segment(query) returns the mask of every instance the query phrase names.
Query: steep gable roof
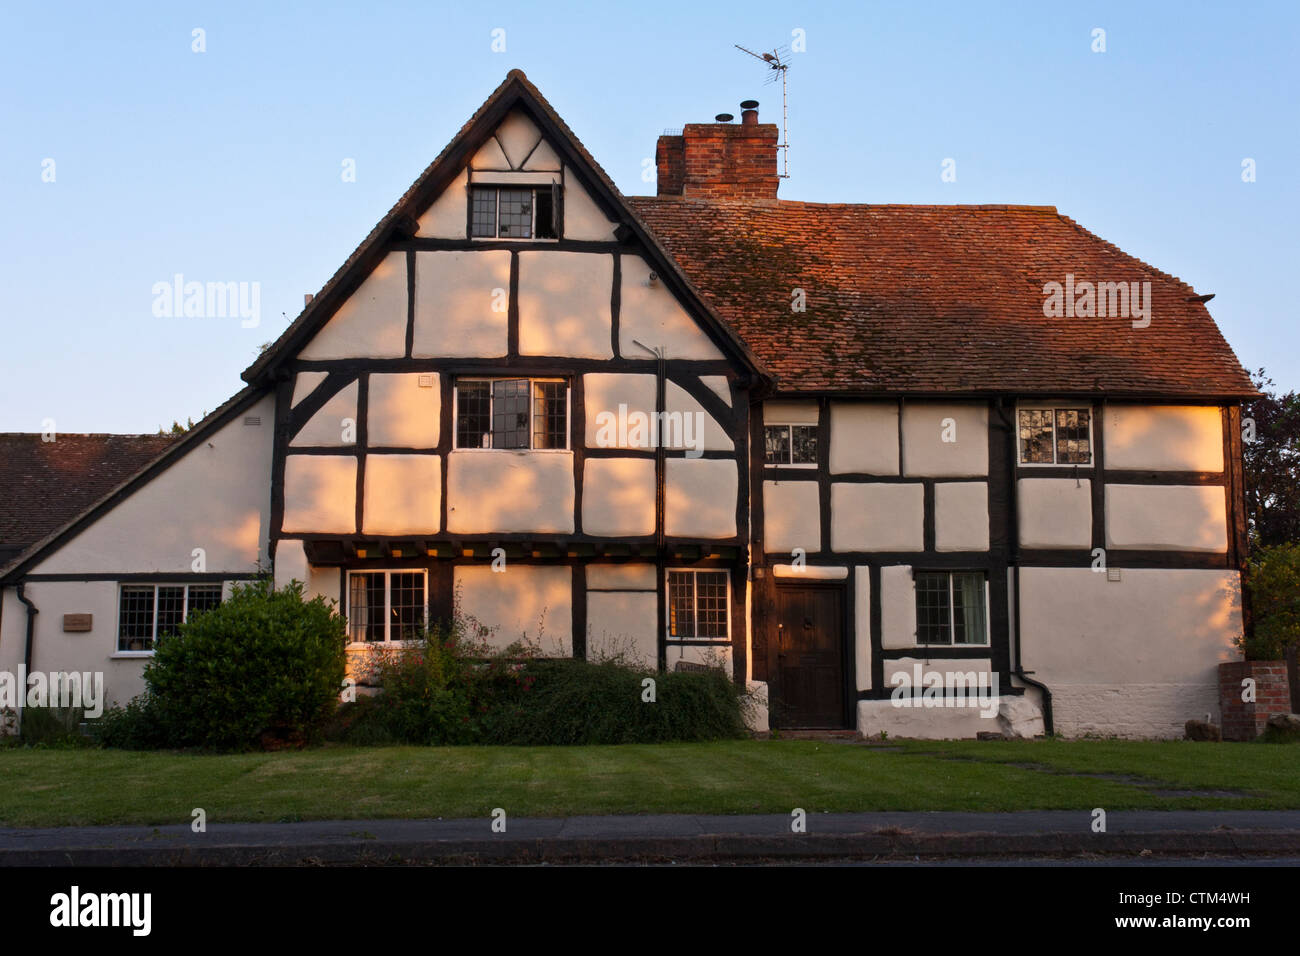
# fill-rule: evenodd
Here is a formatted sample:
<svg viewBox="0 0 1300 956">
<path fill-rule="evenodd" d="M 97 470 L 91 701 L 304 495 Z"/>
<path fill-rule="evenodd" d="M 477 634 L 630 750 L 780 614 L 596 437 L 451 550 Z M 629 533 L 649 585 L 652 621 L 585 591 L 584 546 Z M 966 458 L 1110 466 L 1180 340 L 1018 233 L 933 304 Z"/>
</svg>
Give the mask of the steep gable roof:
<svg viewBox="0 0 1300 956">
<path fill-rule="evenodd" d="M 707 303 L 666 250 L 645 227 L 611 179 L 521 70 L 514 69 L 374 228 L 280 337 L 241 374 L 247 383 L 267 385 L 277 365 L 296 353 L 324 323 L 383 257 L 389 240 L 406 238 L 416 233 L 416 219 L 450 184 L 513 109 L 522 108 L 542 130 L 545 140 L 556 150 L 612 216 L 623 221 L 625 241 L 637 240 L 664 282 L 704 320 L 706 327 L 726 351 L 762 378 L 767 376 L 751 349 Z"/>
<path fill-rule="evenodd" d="M 712 306 L 733 326 L 777 377 L 780 392 L 921 393 L 1083 393 L 1200 398 L 1243 398 L 1256 394 L 1250 380 L 1193 288 L 1121 251 L 1050 207 L 857 205 L 774 201 L 732 201 L 667 197 L 629 197 L 632 206 L 675 257 Z M 1043 311 L 1045 282 L 1064 282 L 1069 272 L 1078 280 L 1151 283 L 1152 317 L 1148 328 L 1134 328 L 1129 318 L 1046 318 Z M 791 293 L 796 286 L 806 293 L 806 312 L 791 311 Z"/>
</svg>

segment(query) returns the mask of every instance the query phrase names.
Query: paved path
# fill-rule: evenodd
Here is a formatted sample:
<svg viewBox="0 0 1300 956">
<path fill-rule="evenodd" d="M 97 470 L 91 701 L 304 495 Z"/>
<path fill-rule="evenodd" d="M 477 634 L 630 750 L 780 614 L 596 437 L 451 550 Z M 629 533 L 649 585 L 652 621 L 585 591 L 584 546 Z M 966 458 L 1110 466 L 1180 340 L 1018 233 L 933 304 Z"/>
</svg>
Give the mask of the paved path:
<svg viewBox="0 0 1300 956">
<path fill-rule="evenodd" d="M 285 823 L 209 823 L 206 833 L 193 833 L 189 825 L 44 828 L 0 828 L 0 865 L 220 865 L 383 862 L 560 862 L 622 860 L 848 859 L 938 857 L 1063 856 L 1083 854 L 1226 854 L 1248 856 L 1300 854 L 1300 811 L 1229 811 L 1117 811 L 1107 815 L 1106 833 L 1093 833 L 1091 812 L 1039 811 L 1012 813 L 910 812 L 809 814 L 804 833 L 792 833 L 789 815 L 661 815 L 507 819 L 505 833 L 493 833 L 490 819 L 414 820 L 352 820 Z"/>
</svg>

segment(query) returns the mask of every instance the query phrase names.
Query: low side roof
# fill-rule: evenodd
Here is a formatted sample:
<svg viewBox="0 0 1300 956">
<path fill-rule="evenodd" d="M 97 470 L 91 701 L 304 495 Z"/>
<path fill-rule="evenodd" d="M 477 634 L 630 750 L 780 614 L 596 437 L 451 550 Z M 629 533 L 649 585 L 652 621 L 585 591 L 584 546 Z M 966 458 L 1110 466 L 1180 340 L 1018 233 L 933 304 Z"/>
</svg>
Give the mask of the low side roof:
<svg viewBox="0 0 1300 956">
<path fill-rule="evenodd" d="M 1069 393 L 1235 399 L 1255 395 L 1252 383 L 1194 289 L 1097 237 L 1052 207 L 862 205 L 696 199 L 680 197 L 629 197 L 629 203 L 675 258 L 708 302 L 741 336 L 776 377 L 779 392 L 926 393 Z M 1151 282 L 1151 325 L 1134 329 L 1131 318 L 1044 317 L 1045 283 L 1066 281 L 1067 272 L 1082 282 Z M 790 309 L 794 288 L 806 291 L 806 312 Z"/>
<path fill-rule="evenodd" d="M 53 441 L 45 441 L 40 433 L 0 433 L 0 567 L 36 542 L 63 526 L 166 450 L 177 438 L 169 435 L 95 434 L 56 434 Z"/>
</svg>

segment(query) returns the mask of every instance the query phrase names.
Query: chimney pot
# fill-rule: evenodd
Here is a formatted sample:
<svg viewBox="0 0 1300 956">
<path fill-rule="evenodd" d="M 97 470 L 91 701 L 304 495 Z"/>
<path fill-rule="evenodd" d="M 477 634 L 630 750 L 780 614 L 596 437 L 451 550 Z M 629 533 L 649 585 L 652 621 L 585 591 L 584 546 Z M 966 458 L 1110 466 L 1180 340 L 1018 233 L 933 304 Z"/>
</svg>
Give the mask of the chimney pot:
<svg viewBox="0 0 1300 956">
<path fill-rule="evenodd" d="M 747 126 L 751 126 L 758 125 L 758 113 L 756 109 L 747 109 L 742 112 L 742 125 Z"/>
</svg>

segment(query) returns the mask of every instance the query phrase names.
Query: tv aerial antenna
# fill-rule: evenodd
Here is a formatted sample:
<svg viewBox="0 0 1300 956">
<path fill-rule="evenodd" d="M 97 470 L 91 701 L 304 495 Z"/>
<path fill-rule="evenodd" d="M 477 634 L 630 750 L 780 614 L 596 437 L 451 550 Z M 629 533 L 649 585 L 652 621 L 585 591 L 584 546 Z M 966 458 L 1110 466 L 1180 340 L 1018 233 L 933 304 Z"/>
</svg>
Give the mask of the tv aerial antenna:
<svg viewBox="0 0 1300 956">
<path fill-rule="evenodd" d="M 788 99 L 787 76 L 791 55 L 788 47 L 778 47 L 769 52 L 758 53 L 735 43 L 735 48 L 748 55 L 763 62 L 767 66 L 769 71 L 764 83 L 768 85 L 774 83 L 779 76 L 782 89 L 782 142 L 777 145 L 782 150 L 783 162 L 783 171 L 780 178 L 789 178 L 788 165 Z M 743 106 L 754 101 L 747 101 Z"/>
</svg>

